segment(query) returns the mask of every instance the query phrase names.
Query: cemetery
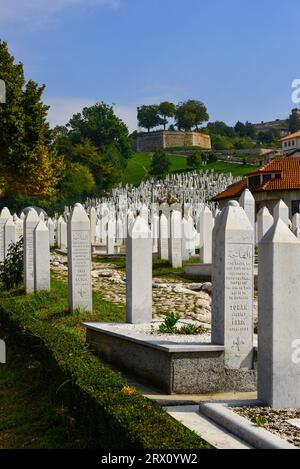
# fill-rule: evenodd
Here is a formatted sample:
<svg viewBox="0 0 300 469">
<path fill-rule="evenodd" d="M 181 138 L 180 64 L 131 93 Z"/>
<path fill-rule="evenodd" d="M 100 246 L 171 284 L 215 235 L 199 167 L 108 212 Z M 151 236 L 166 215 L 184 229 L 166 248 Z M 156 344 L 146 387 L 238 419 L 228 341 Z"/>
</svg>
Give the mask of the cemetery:
<svg viewBox="0 0 300 469">
<path fill-rule="evenodd" d="M 24 267 L 24 288 L 1 293 L 1 325 L 14 337 L 31 348 L 38 347 L 49 369 L 61 383 L 60 396 L 108 447 L 134 447 L 203 448 L 216 444 L 205 431 L 192 427 L 182 415 L 182 402 L 192 402 L 191 411 L 194 417 L 205 418 L 221 427 L 242 447 L 269 448 L 294 448 L 300 446 L 298 434 L 300 400 L 299 377 L 300 332 L 297 319 L 297 285 L 300 279 L 299 213 L 290 220 L 288 207 L 279 199 L 272 213 L 264 206 L 255 214 L 255 199 L 247 188 L 238 200 L 231 200 L 220 210 L 213 197 L 239 181 L 231 176 L 207 171 L 168 175 L 165 179 L 144 181 L 137 187 L 117 186 L 109 197 L 86 200 L 85 204 L 76 203 L 51 217 L 42 209 L 29 207 L 14 215 L 5 206 L 0 213 L 0 251 L 2 262 L 9 262 L 12 246 L 22 246 L 21 257 Z M 168 404 L 163 408 L 150 397 L 152 390 Z M 188 268 L 194 268 L 193 279 L 187 274 Z"/>
</svg>

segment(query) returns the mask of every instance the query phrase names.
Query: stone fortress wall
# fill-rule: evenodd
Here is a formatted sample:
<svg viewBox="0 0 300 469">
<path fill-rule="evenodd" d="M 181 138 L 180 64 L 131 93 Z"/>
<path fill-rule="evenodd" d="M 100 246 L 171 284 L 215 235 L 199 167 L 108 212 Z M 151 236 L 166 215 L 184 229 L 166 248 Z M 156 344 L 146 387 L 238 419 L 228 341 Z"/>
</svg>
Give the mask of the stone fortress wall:
<svg viewBox="0 0 300 469">
<path fill-rule="evenodd" d="M 203 134 L 199 132 L 190 132 L 168 131 L 159 131 L 139 135 L 136 139 L 133 146 L 135 151 L 140 152 L 151 152 L 156 151 L 160 149 L 165 149 L 175 147 L 191 146 L 195 146 L 203 149 L 210 150 L 211 148 L 211 140 L 209 135 Z"/>
</svg>

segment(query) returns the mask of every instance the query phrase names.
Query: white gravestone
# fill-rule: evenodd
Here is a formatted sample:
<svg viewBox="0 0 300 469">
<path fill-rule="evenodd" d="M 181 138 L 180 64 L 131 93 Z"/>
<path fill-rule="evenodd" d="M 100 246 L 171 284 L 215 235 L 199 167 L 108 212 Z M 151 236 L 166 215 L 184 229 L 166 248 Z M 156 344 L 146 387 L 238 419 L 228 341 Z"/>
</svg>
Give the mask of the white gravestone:
<svg viewBox="0 0 300 469">
<path fill-rule="evenodd" d="M 5 259 L 8 253 L 9 249 L 11 245 L 16 243 L 16 226 L 12 218 L 9 218 L 4 226 L 4 239 Z"/>
<path fill-rule="evenodd" d="M 295 213 L 292 218 L 292 229 L 294 233 L 295 235 L 295 233 L 298 227 L 299 229 L 300 227 L 300 217 L 299 213 Z"/>
<path fill-rule="evenodd" d="M 124 243 L 125 234 L 124 231 L 124 225 L 123 220 L 119 217 L 117 218 L 116 227 L 116 239 L 117 243 L 122 244 Z"/>
<path fill-rule="evenodd" d="M 182 260 L 185 261 L 189 260 L 190 257 L 189 252 L 189 246 L 188 242 L 189 232 L 189 225 L 185 217 L 182 220 Z"/>
<path fill-rule="evenodd" d="M 258 283 L 258 399 L 264 403 L 275 408 L 300 408 L 300 332 L 299 309 L 300 261 L 300 243 L 280 218 L 271 228 L 259 244 Z"/>
<path fill-rule="evenodd" d="M 146 223 L 148 223 L 149 215 L 149 211 L 146 205 L 144 204 L 143 204 L 141 209 L 140 212 L 140 216 L 145 219 Z"/>
<path fill-rule="evenodd" d="M 4 207 L 1 212 L 0 217 L 0 262 L 3 262 L 5 258 L 5 248 L 4 231 L 4 227 L 6 223 L 11 217 L 11 215 L 9 209 L 6 207 Z"/>
<path fill-rule="evenodd" d="M 273 212 L 274 222 L 278 220 L 280 218 L 288 227 L 290 223 L 289 216 L 289 209 L 287 205 L 281 200 L 275 205 Z"/>
<path fill-rule="evenodd" d="M 195 255 L 196 241 L 195 237 L 194 224 L 193 218 L 190 216 L 189 215 L 187 219 L 188 227 L 188 236 L 187 240 L 189 253 L 190 257 L 194 257 Z"/>
<path fill-rule="evenodd" d="M 93 245 L 96 241 L 96 230 L 97 214 L 96 209 L 93 207 L 91 207 L 90 214 L 91 233 L 91 242 Z"/>
<path fill-rule="evenodd" d="M 159 228 L 159 219 L 158 215 L 154 214 L 153 213 L 151 227 L 152 245 L 152 251 L 153 253 L 157 253 L 158 251 L 158 246 Z"/>
<path fill-rule="evenodd" d="M 212 295 L 212 344 L 225 345 L 225 367 L 236 369 L 243 368 L 251 369 L 253 362 L 253 278 L 254 230 L 246 214 L 236 201 L 231 201 L 223 210 L 216 220 L 215 227 L 213 233 L 214 238 L 213 245 L 212 282 L 213 286 Z"/>
<path fill-rule="evenodd" d="M 67 224 L 64 219 L 62 219 L 60 225 L 60 249 L 62 250 L 66 250 L 67 248 L 68 243 L 67 240 Z"/>
<path fill-rule="evenodd" d="M 106 249 L 106 253 L 109 255 L 114 254 L 115 248 L 115 224 L 114 220 L 110 219 L 109 220 L 107 226 L 107 236 Z"/>
<path fill-rule="evenodd" d="M 212 240 L 213 220 L 213 216 L 211 210 L 206 206 L 202 213 L 202 246 L 200 250 L 200 259 L 203 264 L 212 264 Z"/>
<path fill-rule="evenodd" d="M 49 231 L 46 225 L 43 220 L 40 220 L 34 231 L 34 260 L 35 264 L 34 281 L 34 288 L 35 292 L 42 291 L 46 291 L 50 290 L 50 250 L 49 235 Z"/>
<path fill-rule="evenodd" d="M 58 248 L 61 248 L 61 224 L 63 220 L 63 218 L 64 217 L 60 216 L 57 221 L 56 229 L 57 237 L 57 244 Z"/>
<path fill-rule="evenodd" d="M 257 215 L 257 241 L 260 242 L 260 241 L 273 224 L 274 220 L 267 207 L 262 207 L 259 211 Z"/>
<path fill-rule="evenodd" d="M 173 268 L 178 268 L 182 267 L 182 230 L 181 213 L 178 211 L 171 211 L 170 227 L 169 248 L 169 261 Z"/>
<path fill-rule="evenodd" d="M 129 228 L 128 236 L 126 242 L 126 322 L 133 324 L 144 323 L 148 323 L 152 321 L 152 244 L 151 233 L 147 223 L 142 217 L 138 216 L 133 224 Z"/>
<path fill-rule="evenodd" d="M 23 220 L 22 220 L 15 214 L 13 217 L 13 221 L 15 222 L 16 230 L 16 242 L 19 242 L 20 240 L 23 236 Z"/>
<path fill-rule="evenodd" d="M 36 211 L 32 207 L 27 214 L 24 221 L 24 244 L 23 248 L 24 270 L 24 284 L 26 293 L 30 293 L 34 292 L 35 271 L 34 250 L 34 231 L 40 220 L 40 219 Z"/>
<path fill-rule="evenodd" d="M 168 254 L 168 241 L 169 233 L 168 220 L 166 216 L 162 213 L 160 217 L 159 224 L 159 233 L 158 246 L 159 258 L 162 260 L 167 260 L 169 259 Z"/>
<path fill-rule="evenodd" d="M 51 247 L 55 245 L 55 232 L 54 234 L 55 227 L 53 222 L 51 218 L 48 218 L 47 222 L 47 226 L 49 231 L 49 244 Z"/>
<path fill-rule="evenodd" d="M 90 228 L 90 221 L 82 205 L 76 204 L 68 221 L 68 278 L 69 300 L 69 309 L 72 311 L 79 309 L 92 312 L 92 296 L 91 273 L 91 251 Z"/>
<path fill-rule="evenodd" d="M 249 219 L 250 222 L 254 230 L 255 224 L 255 200 L 252 194 L 249 189 L 245 189 L 243 193 L 242 193 L 240 197 L 239 202 L 241 206 L 244 210 Z"/>
</svg>

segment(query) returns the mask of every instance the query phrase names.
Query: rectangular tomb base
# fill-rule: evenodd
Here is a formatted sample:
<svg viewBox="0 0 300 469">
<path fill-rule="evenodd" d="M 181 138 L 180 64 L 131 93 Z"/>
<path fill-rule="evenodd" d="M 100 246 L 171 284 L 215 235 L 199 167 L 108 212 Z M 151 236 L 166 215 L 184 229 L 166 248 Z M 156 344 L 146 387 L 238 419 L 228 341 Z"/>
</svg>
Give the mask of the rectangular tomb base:
<svg viewBox="0 0 300 469">
<path fill-rule="evenodd" d="M 190 394 L 233 391 L 256 391 L 256 370 L 233 370 L 225 369 L 224 360 L 224 347 L 206 342 L 200 342 L 201 338 L 194 336 L 190 339 L 177 341 L 173 339 L 169 340 L 165 335 L 156 336 L 135 333 L 135 325 L 110 323 L 83 323 L 87 330 L 87 341 L 96 350 L 100 357 L 120 370 L 126 371 L 157 387 L 168 394 Z"/>
</svg>

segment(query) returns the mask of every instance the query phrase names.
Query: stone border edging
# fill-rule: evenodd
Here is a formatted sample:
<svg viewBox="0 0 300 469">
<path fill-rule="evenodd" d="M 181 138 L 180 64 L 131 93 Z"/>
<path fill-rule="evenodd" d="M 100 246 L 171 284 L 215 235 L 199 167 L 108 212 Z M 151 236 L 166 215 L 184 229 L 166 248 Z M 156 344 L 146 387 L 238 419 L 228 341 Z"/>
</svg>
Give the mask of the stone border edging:
<svg viewBox="0 0 300 469">
<path fill-rule="evenodd" d="M 228 408 L 228 406 L 237 407 L 247 406 L 260 403 L 257 401 L 227 401 L 225 402 L 204 402 L 199 404 L 199 412 L 209 418 L 252 446 L 256 449 L 298 449 L 298 448 L 263 428 L 256 426 L 245 418 L 240 416 Z"/>
</svg>

